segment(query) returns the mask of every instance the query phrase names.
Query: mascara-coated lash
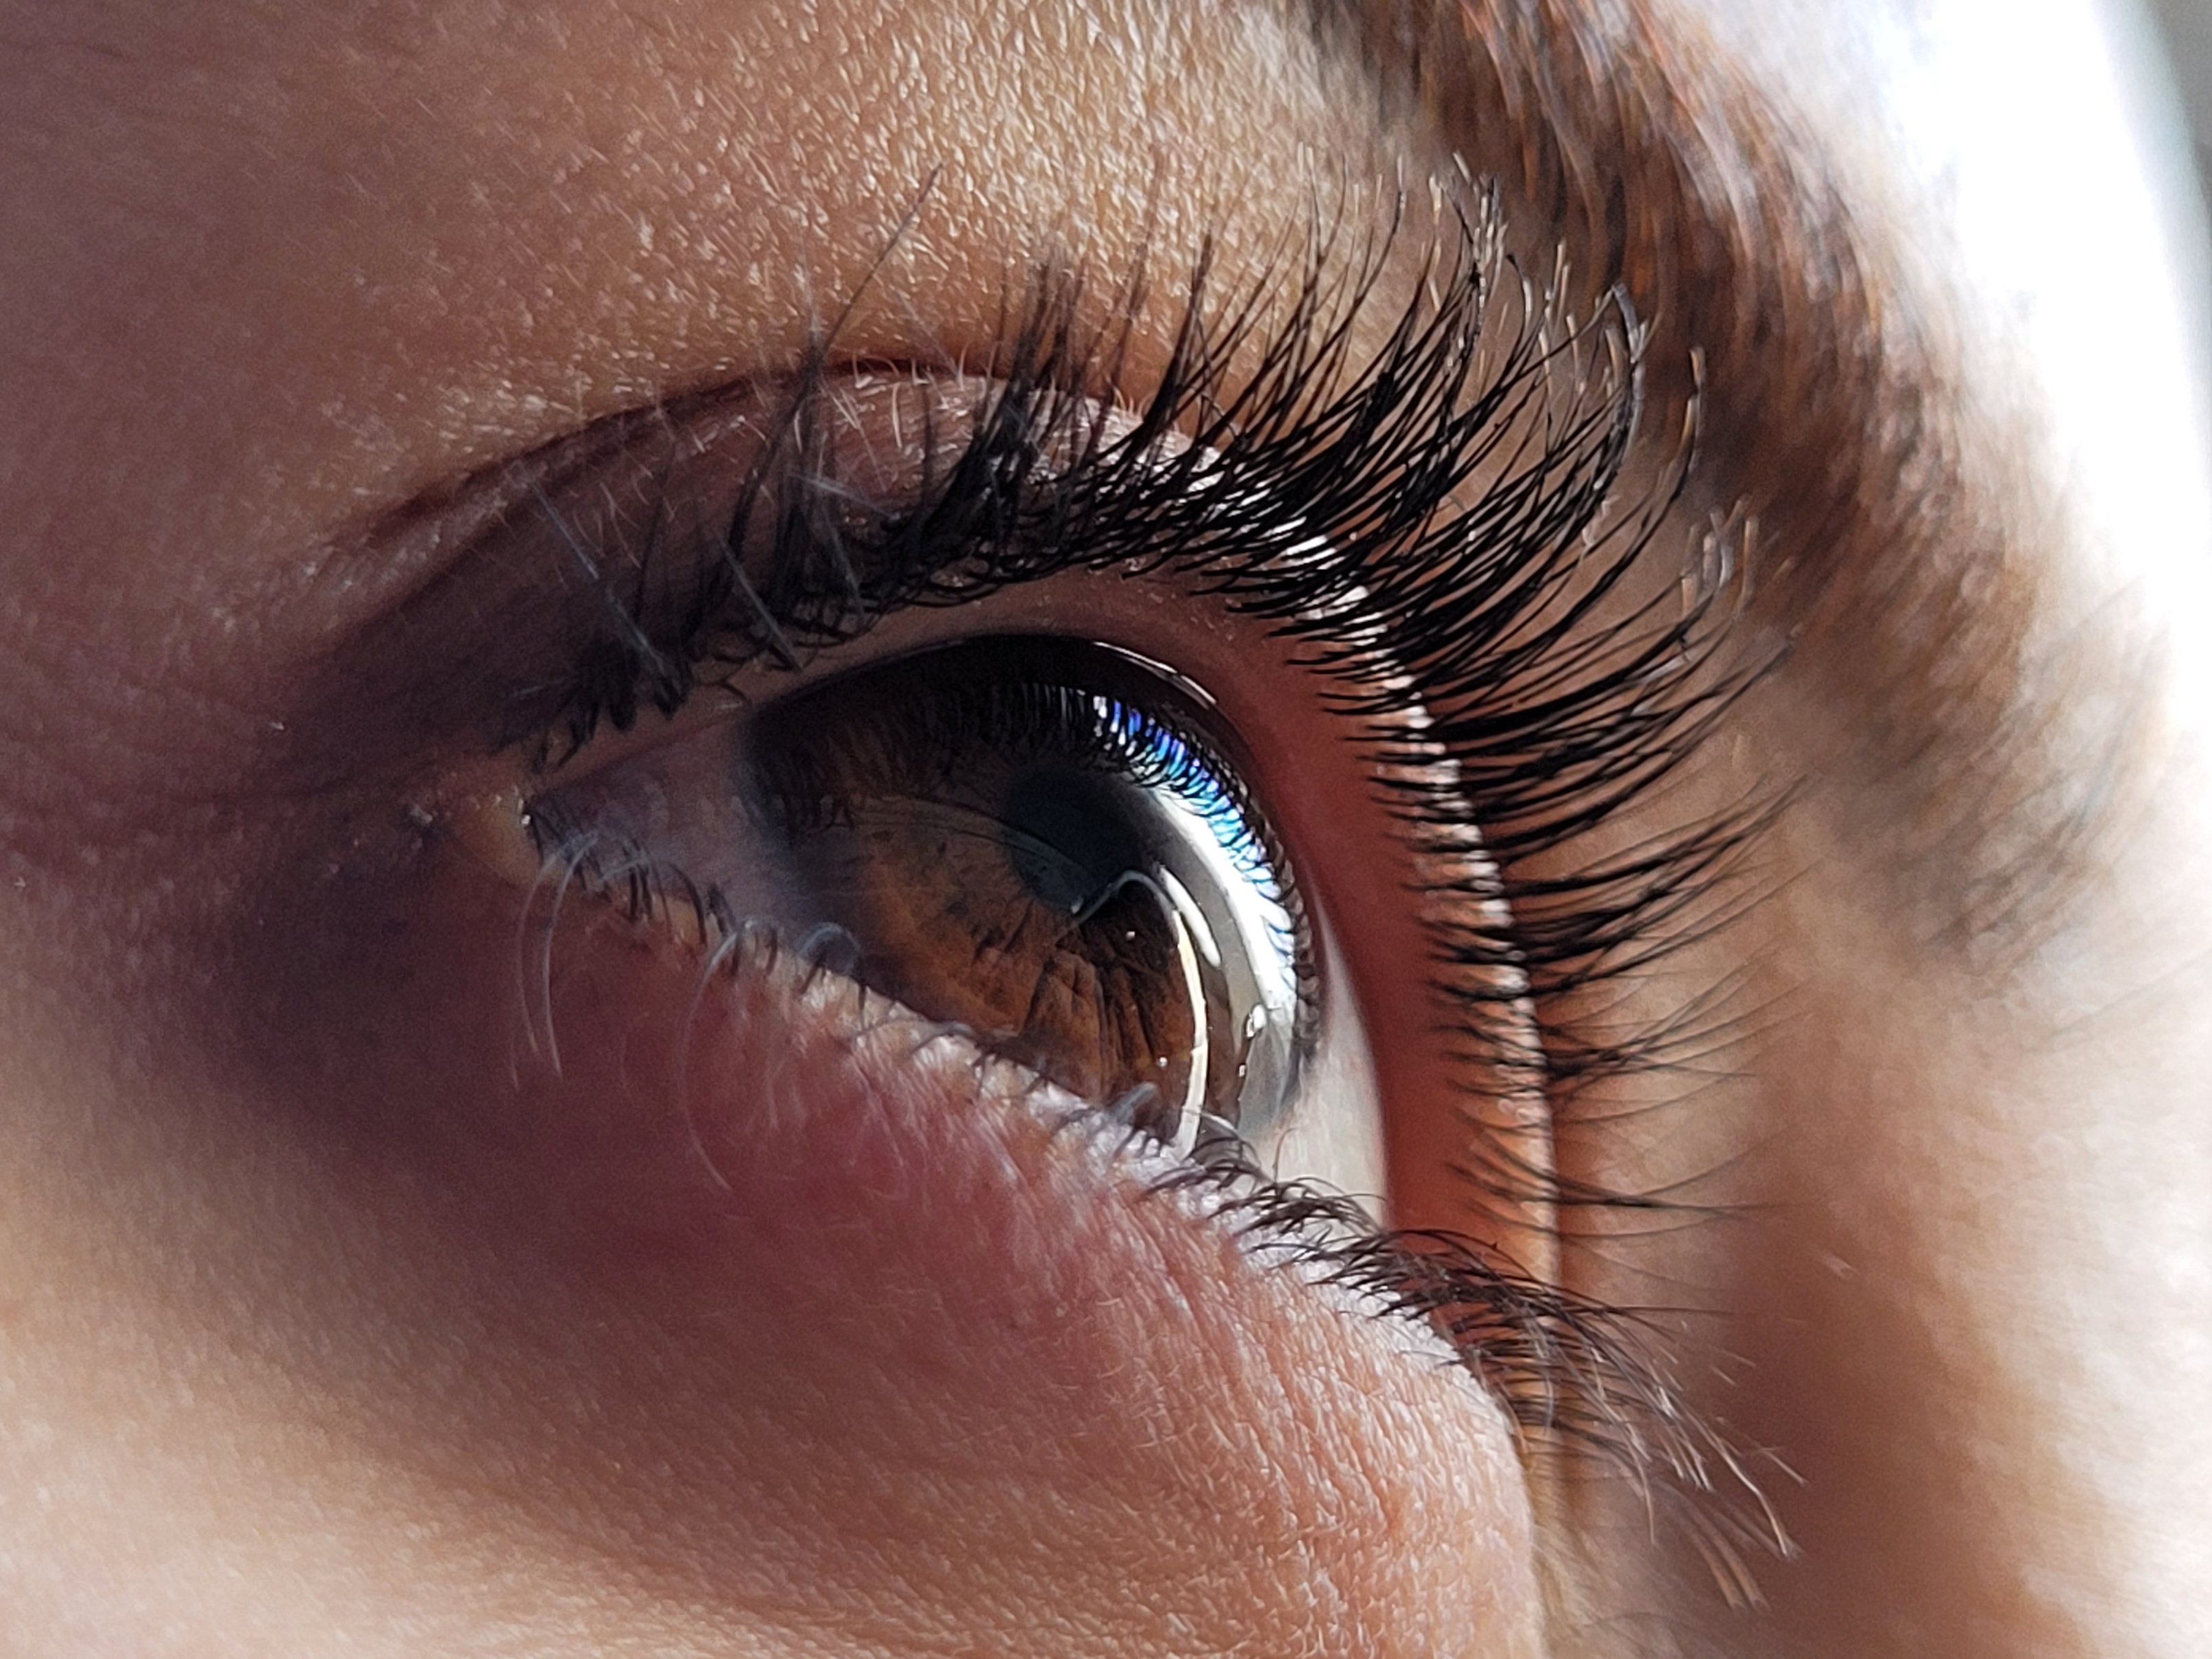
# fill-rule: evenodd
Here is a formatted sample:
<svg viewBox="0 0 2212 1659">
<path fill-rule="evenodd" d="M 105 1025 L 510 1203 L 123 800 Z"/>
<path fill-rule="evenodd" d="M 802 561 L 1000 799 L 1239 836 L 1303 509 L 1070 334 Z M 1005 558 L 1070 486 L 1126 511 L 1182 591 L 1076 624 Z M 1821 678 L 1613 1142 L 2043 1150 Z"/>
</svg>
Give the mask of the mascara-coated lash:
<svg viewBox="0 0 2212 1659">
<path fill-rule="evenodd" d="M 1174 584 L 1279 636 L 1316 678 L 1434 889 L 1425 896 L 1431 980 L 1453 1024 L 1445 1045 L 1469 1108 L 1466 1177 L 1481 1189 L 1537 1205 L 1661 1203 L 1565 1177 L 1479 1122 L 1485 1092 L 1539 1087 L 1555 1100 L 1595 1079 L 1659 1063 L 1704 1034 L 1702 1000 L 1630 1032 L 1599 1029 L 1577 1014 L 1582 992 L 1643 969 L 1725 917 L 1741 853 L 1774 804 L 1767 799 L 1639 839 L 1632 854 L 1574 861 L 1576 842 L 1648 799 L 1691 755 L 1766 661 L 1736 646 L 1725 541 L 1700 541 L 1654 583 L 1660 529 L 1687 465 L 1681 452 L 1655 487 L 1620 499 L 1640 417 L 1639 331 L 1621 302 L 1577 326 L 1468 230 L 1438 254 L 1376 349 L 1357 350 L 1354 321 L 1380 301 L 1382 251 L 1345 267 L 1318 248 L 1286 310 L 1267 307 L 1268 284 L 1216 301 L 1203 266 L 1194 274 L 1167 363 L 1140 388 L 1124 384 L 1128 323 L 1090 323 L 1083 284 L 1055 269 L 1030 280 L 986 378 L 939 367 L 973 392 L 924 434 L 896 489 L 855 489 L 873 459 L 840 449 L 835 338 L 768 405 L 743 466 L 693 468 L 686 434 L 711 398 L 641 412 L 619 441 L 653 482 L 611 515 L 539 489 L 519 507 L 553 535 L 593 617 L 567 675 L 516 700 L 505 733 L 546 777 L 647 708 L 676 712 L 705 684 L 771 696 L 775 678 L 915 607 L 955 607 L 1069 572 Z M 1436 1323 L 1512 1407 L 1533 1445 L 1601 1449 L 1637 1475 L 1694 1490 L 1737 1468 L 1720 1441 L 1681 1418 L 1636 1319 L 1529 1280 L 1477 1242 L 1436 1234 L 1372 1236 L 1327 1195 L 1237 1170 L 1238 1212 L 1287 1252 Z M 1717 1541 L 1763 1532 L 1761 1516 L 1722 1509 Z M 1222 1159 L 1188 1178 L 1221 1180 Z"/>
<path fill-rule="evenodd" d="M 1375 301 L 1380 254 L 1331 279 L 1317 254 L 1288 313 L 1261 333 L 1261 289 L 1214 306 L 1202 270 L 1194 276 L 1173 354 L 1141 399 L 1122 402 L 1110 380 L 1128 349 L 1110 325 L 1085 327 L 1081 285 L 1050 271 L 1033 279 L 993 376 L 961 416 L 924 438 L 918 475 L 901 495 L 874 500 L 851 486 L 854 458 L 836 451 L 832 340 L 763 422 L 768 437 L 719 503 L 671 484 L 684 411 L 670 410 L 663 482 L 628 544 L 592 547 L 588 569 L 599 622 L 564 684 L 532 688 L 538 724 L 519 737 L 551 771 L 605 726 L 628 727 L 646 706 L 673 712 L 703 683 L 735 684 L 855 639 L 902 609 L 957 605 L 1073 570 L 1172 580 L 1285 639 L 1372 758 L 1376 783 L 1432 866 L 1497 869 L 1437 910 L 1435 967 L 1484 1061 L 1540 1070 L 1547 1089 L 1658 1062 L 1691 1033 L 1673 1028 L 1598 1036 L 1558 1012 L 1568 993 L 1642 969 L 1714 921 L 1739 854 L 1772 800 L 1641 839 L 1634 853 L 1533 878 L 1520 872 L 1627 811 L 1679 769 L 1770 658 L 1730 648 L 1735 597 L 1724 542 L 1692 547 L 1650 598 L 1629 592 L 1666 553 L 1653 544 L 1684 468 L 1625 507 L 1617 498 L 1639 418 L 1638 330 L 1620 305 L 1577 327 L 1512 276 L 1471 230 L 1443 254 L 1371 359 L 1354 365 L 1352 319 Z M 1537 1010 L 1540 1053 L 1499 1055 L 1498 1003 Z M 1483 1172 L 1509 1192 L 1542 1175 L 1506 1165 Z M 1617 1199 L 1543 1184 L 1545 1202 Z M 540 494 L 524 510 L 562 521 L 562 505 Z M 591 539 L 562 521 L 564 543 Z"/>
</svg>

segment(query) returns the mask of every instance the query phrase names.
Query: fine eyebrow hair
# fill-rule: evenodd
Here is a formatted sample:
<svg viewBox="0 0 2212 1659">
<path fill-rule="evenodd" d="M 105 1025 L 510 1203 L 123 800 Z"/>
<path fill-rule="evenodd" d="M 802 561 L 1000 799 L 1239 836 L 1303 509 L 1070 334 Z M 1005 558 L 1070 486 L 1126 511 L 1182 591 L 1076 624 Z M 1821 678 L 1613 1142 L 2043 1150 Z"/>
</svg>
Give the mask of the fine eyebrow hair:
<svg viewBox="0 0 2212 1659">
<path fill-rule="evenodd" d="M 2051 534 L 2021 434 L 1966 422 L 1963 369 L 1934 294 L 1907 270 L 1881 208 L 1851 200 L 1818 145 L 1712 40 L 1673 10 L 1662 26 L 1648 3 L 1599 9 L 1555 0 L 1506 7 L 1433 0 L 1287 0 L 1340 63 L 1352 64 L 1393 124 L 1456 154 L 1503 194 L 1510 241 L 1533 264 L 1567 256 L 1585 302 L 1617 288 L 1648 326 L 1647 379 L 1657 411 L 1697 398 L 1700 431 L 1692 499 L 1754 528 L 1744 552 L 1757 612 L 1794 646 L 1783 681 L 1814 689 L 1811 706 L 1849 711 L 1834 732 L 1804 732 L 1808 765 L 1853 812 L 1844 830 L 1929 948 L 2015 957 L 2051 924 L 2103 820 L 2108 775 L 2060 775 L 2058 672 L 2027 643 L 2037 603 L 2033 538 Z M 2097 734 L 2108 756 L 2125 752 L 2125 731 Z"/>
</svg>

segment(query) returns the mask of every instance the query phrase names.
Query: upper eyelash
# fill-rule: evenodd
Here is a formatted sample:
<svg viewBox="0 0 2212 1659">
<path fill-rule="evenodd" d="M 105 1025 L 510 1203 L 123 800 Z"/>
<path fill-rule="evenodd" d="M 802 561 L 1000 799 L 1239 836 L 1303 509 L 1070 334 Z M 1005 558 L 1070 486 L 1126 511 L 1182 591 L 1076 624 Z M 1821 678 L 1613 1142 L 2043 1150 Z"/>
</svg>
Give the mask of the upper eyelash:
<svg viewBox="0 0 2212 1659">
<path fill-rule="evenodd" d="M 647 705 L 672 714 L 700 685 L 852 640 L 902 607 L 952 605 L 1073 568 L 1165 573 L 1296 641 L 1377 760 L 1394 811 L 1422 852 L 1500 873 L 1437 932 L 1437 965 L 1487 1064 L 1503 1039 L 1486 1006 L 1536 1006 L 1540 1054 L 1517 1056 L 1554 1091 L 1672 1060 L 1712 1040 L 1711 1010 L 1692 1003 L 1655 1027 L 1603 1035 L 1551 1013 L 1568 993 L 1639 970 L 1724 921 L 1739 856 L 1781 804 L 1773 795 L 1678 828 L 1619 858 L 1540 879 L 1515 873 L 1665 782 L 1778 653 L 1728 651 L 1737 607 L 1729 540 L 1717 531 L 1686 563 L 1675 615 L 1652 601 L 1601 623 L 1594 612 L 1643 561 L 1687 470 L 1688 441 L 1653 494 L 1621 515 L 1613 502 L 1641 413 L 1640 333 L 1623 302 L 1579 328 L 1524 291 L 1517 335 L 1486 362 L 1486 334 L 1508 268 L 1465 220 L 1462 233 L 1371 360 L 1347 376 L 1352 319 L 1373 295 L 1387 243 L 1332 278 L 1328 248 L 1316 247 L 1289 314 L 1260 338 L 1264 281 L 1215 313 L 1203 264 L 1192 276 L 1170 361 L 1134 409 L 1113 399 L 1129 325 L 1083 327 L 1081 283 L 1060 270 L 1040 271 L 1014 314 L 993 391 L 964 440 L 910 500 L 869 515 L 842 487 L 822 418 L 832 340 L 814 351 L 712 547 L 645 545 L 605 562 L 603 634 L 586 647 L 534 751 L 540 769 L 555 770 L 604 724 L 626 729 Z M 1651 1201 L 1556 1182 L 1499 1148 L 1474 1177 L 1509 1196 L 1564 1204 Z M 1465 507 L 1452 501 L 1479 465 L 1506 456 L 1505 473 Z M 1392 735 L 1390 718 L 1417 704 L 1429 718 L 1419 736 Z M 766 542 L 765 577 L 749 574 L 744 550 Z"/>
<path fill-rule="evenodd" d="M 1191 273 L 1168 362 L 1133 403 L 1121 400 L 1133 302 L 1087 325 L 1083 282 L 1058 266 L 1039 270 L 1010 313 L 990 393 L 910 498 L 872 510 L 844 491 L 824 416 L 836 342 L 823 338 L 790 387 L 762 455 L 705 546 L 666 539 L 659 505 L 637 547 L 595 550 L 562 528 L 598 587 L 604 623 L 526 743 L 540 771 L 556 772 L 605 725 L 626 729 L 647 706 L 672 714 L 700 687 L 850 641 L 902 607 L 952 605 L 1073 568 L 1150 572 L 1181 581 L 1294 641 L 1378 767 L 1391 810 L 1417 850 L 1474 870 L 1449 919 L 1434 921 L 1433 972 L 1459 1014 L 1468 1090 L 1500 1067 L 1561 1093 L 1698 1051 L 1726 1025 L 1716 994 L 1627 1032 L 1601 1031 L 1564 1010 L 1571 993 L 1642 970 L 1733 915 L 1744 853 L 1783 802 L 1774 794 L 1676 827 L 1625 855 L 1540 879 L 1516 872 L 1646 798 L 1684 763 L 1778 653 L 1737 641 L 1741 599 L 1725 526 L 1685 558 L 1678 597 L 1601 614 L 1646 560 L 1690 466 L 1688 429 L 1656 486 L 1622 511 L 1616 498 L 1642 416 L 1641 331 L 1620 298 L 1579 325 L 1523 281 L 1472 218 L 1462 218 L 1375 354 L 1355 365 L 1353 325 L 1383 279 L 1388 236 L 1346 263 L 1318 236 L 1288 309 L 1269 323 L 1264 277 L 1216 305 L 1206 260 Z M 1595 1449 L 1644 1480 L 1700 1490 L 1726 1470 L 1746 1504 L 1692 1509 L 1723 1583 L 1746 1589 L 1735 1545 L 1782 1542 L 1753 1480 L 1720 1439 L 1680 1413 L 1650 1336 L 1634 1318 L 1527 1279 L 1464 1239 L 1355 1232 L 1331 1195 L 1240 1169 L 1235 1207 L 1250 1225 L 1314 1267 L 1442 1323 L 1533 1440 Z M 1471 1133 L 1465 1177 L 1491 1193 L 1549 1204 L 1679 1207 L 1679 1200 L 1559 1178 L 1494 1137 Z M 1516 1048 L 1510 1014 L 1535 1011 L 1535 1054 Z M 1491 325 L 1517 299 L 1517 325 L 1501 343 Z M 1406 735 L 1393 718 L 1417 705 L 1426 729 Z M 1499 475 L 1465 502 L 1459 496 L 1486 465 Z"/>
</svg>

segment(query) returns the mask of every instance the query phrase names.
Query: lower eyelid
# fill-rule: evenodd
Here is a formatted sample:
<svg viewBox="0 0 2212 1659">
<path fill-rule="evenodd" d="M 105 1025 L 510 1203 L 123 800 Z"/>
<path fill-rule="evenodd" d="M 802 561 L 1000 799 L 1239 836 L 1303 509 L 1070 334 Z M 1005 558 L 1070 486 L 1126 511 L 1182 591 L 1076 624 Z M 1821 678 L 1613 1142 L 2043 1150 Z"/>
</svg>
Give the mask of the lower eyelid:
<svg viewBox="0 0 2212 1659">
<path fill-rule="evenodd" d="M 956 1547 L 963 1565 L 1075 1554 L 1121 1540 L 1130 1513 L 1177 1548 L 1115 1553 L 1114 1580 L 1132 1604 L 1190 1610 L 1198 1629 L 1267 1594 L 1267 1560 L 1239 1561 L 1231 1581 L 1190 1570 L 1223 1535 L 1331 1536 L 1332 1559 L 1385 1603 L 1404 1595 L 1409 1559 L 1451 1562 L 1455 1617 L 1500 1624 L 1533 1617 L 1531 1521 L 1500 1411 L 1406 1328 L 1378 1326 L 1273 1260 L 1205 1190 L 1161 1191 L 1158 1156 L 1094 1127 L 1064 1099 L 789 960 L 734 975 L 702 1006 L 697 961 L 583 905 L 564 906 L 548 952 L 529 951 L 561 1060 L 514 1048 L 515 942 L 491 921 L 514 904 L 471 860 L 438 859 L 382 1012 L 413 1038 L 407 1053 L 333 1072 L 315 1103 L 323 1127 L 415 1202 L 433 1205 L 439 1294 L 395 1315 L 397 1348 L 433 1376 L 394 1442 L 454 1448 L 463 1481 L 496 1473 L 474 1501 L 654 1539 L 656 1560 L 711 1553 L 720 1589 L 754 1582 L 748 1551 L 800 1547 L 800 1562 L 842 1560 L 840 1523 L 883 1527 L 869 1570 L 904 1574 L 907 1547 Z M 395 940 L 370 927 L 340 948 L 371 952 Z M 1418 1623 L 1442 1651 L 1457 1638 Z"/>
<path fill-rule="evenodd" d="M 787 952 L 752 949 L 703 975 L 696 951 L 663 947 L 593 908 L 570 905 L 543 958 L 545 1029 L 562 1051 L 523 1065 L 526 1150 L 500 1165 L 523 1208 L 562 1218 L 545 1249 L 597 1279 L 673 1272 L 690 1295 L 702 1252 L 780 1319 L 805 1321 L 830 1285 L 857 1281 L 875 1298 L 902 1275 L 887 1262 L 922 1263 L 934 1311 L 951 1342 L 971 1327 L 1018 1333 L 1024 1357 L 1042 1340 L 1052 1387 L 1080 1389 L 1103 1368 L 1127 1368 L 1132 1342 L 1185 1367 L 1210 1348 L 1184 1322 L 1237 1321 L 1249 1275 L 1281 1279 L 1289 1306 L 1318 1295 L 1327 1318 L 1376 1326 L 1377 1356 L 1438 1376 L 1464 1363 L 1508 1420 L 1542 1485 L 1589 1471 L 1662 1481 L 1656 1499 L 1682 1519 L 1685 1486 L 1702 1486 L 1734 1454 L 1673 1405 L 1669 1380 L 1649 1364 L 1636 1320 L 1586 1305 L 1528 1275 L 1420 1239 L 1409 1255 L 1310 1194 L 1229 1169 L 1200 1167 L 1103 1122 L 1087 1105 Z M 1141 1334 L 1069 1332 L 1068 1312 L 1098 1295 L 1127 1303 L 1133 1272 L 1182 1311 Z M 1757 1492 L 1747 1482 L 1705 1512 L 1690 1502 L 1689 1525 L 1729 1551 L 1758 1536 Z M 1172 1266 L 1195 1249 L 1191 1277 Z"/>
</svg>

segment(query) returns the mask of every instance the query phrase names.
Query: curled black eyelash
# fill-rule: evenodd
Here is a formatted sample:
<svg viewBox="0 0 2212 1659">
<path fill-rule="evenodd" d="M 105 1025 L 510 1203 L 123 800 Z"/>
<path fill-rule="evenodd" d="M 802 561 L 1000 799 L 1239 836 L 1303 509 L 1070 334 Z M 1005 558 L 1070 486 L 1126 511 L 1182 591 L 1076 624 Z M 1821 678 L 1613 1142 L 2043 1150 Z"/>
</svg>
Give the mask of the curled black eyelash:
<svg viewBox="0 0 2212 1659">
<path fill-rule="evenodd" d="M 1621 300 L 1579 326 L 1522 282 L 1466 221 L 1376 350 L 1356 366 L 1354 327 L 1387 268 L 1388 238 L 1347 262 L 1317 245 L 1287 312 L 1270 321 L 1264 280 L 1217 307 L 1203 264 L 1191 276 L 1172 350 L 1141 401 L 1119 402 L 1133 301 L 1108 308 L 1119 321 L 1085 325 L 1083 283 L 1060 269 L 1041 270 L 1011 313 L 993 388 L 954 443 L 926 442 L 927 473 L 911 499 L 881 506 L 853 497 L 825 418 L 834 337 L 821 343 L 770 424 L 771 437 L 704 548 L 664 544 L 658 502 L 635 550 L 592 567 L 603 619 L 536 740 L 539 768 L 553 770 L 605 725 L 627 729 L 645 706 L 674 713 L 702 682 L 728 681 L 763 663 L 789 666 L 908 606 L 954 606 L 1072 568 L 1168 576 L 1293 641 L 1373 757 L 1395 813 L 1433 866 L 1468 871 L 1435 934 L 1440 988 L 1463 1019 L 1470 1073 L 1508 1066 L 1558 1091 L 1699 1052 L 1725 1022 L 1705 1002 L 1626 1033 L 1565 1012 L 1571 995 L 1638 972 L 1726 921 L 1740 856 L 1779 802 L 1760 798 L 1574 871 L 1526 874 L 1530 866 L 1662 787 L 1773 656 L 1726 647 L 1741 596 L 1727 528 L 1715 529 L 1657 593 L 1625 598 L 1687 471 L 1688 435 L 1663 480 L 1624 513 L 1615 501 L 1641 415 L 1640 331 Z M 1468 1177 L 1511 1200 L 1610 1206 L 1650 1200 L 1562 1183 L 1504 1147 L 1490 1147 Z M 1508 1053 L 1506 1006 L 1537 1013 L 1535 1052 Z"/>
<path fill-rule="evenodd" d="M 1547 870 L 1582 836 L 1658 794 L 1773 656 L 1739 642 L 1742 595 L 1729 526 L 1717 526 L 1654 585 L 1656 539 L 1687 473 L 1692 420 L 1657 482 L 1623 505 L 1622 481 L 1643 417 L 1640 328 L 1620 298 L 1578 323 L 1521 276 L 1472 218 L 1437 249 L 1377 348 L 1358 332 L 1393 267 L 1388 235 L 1345 258 L 1319 233 L 1286 306 L 1267 279 L 1218 298 L 1205 260 L 1190 276 L 1168 359 L 1128 397 L 1137 283 L 1097 313 L 1080 278 L 1045 266 L 1012 301 L 981 402 L 951 430 L 927 434 L 919 485 L 890 503 L 857 498 L 834 436 L 834 330 L 793 381 L 732 501 L 708 519 L 656 497 L 631 547 L 601 550 L 537 496 L 591 579 L 599 620 L 530 741 L 541 770 L 555 771 L 602 727 L 680 708 L 700 687 L 793 666 L 909 606 L 954 606 L 1065 571 L 1170 579 L 1290 641 L 1375 765 L 1389 807 L 1427 867 L 1453 871 L 1432 921 L 1432 968 L 1468 1094 L 1536 1078 L 1555 1101 L 1624 1073 L 1678 1064 L 1726 1034 L 1724 991 L 1627 1030 L 1608 1030 L 1599 992 L 1725 923 L 1743 901 L 1743 855 L 1779 801 L 1764 797 L 1680 826 L 1602 860 Z M 1236 1216 L 1310 1266 L 1436 1325 L 1510 1407 L 1531 1444 L 1593 1451 L 1660 1490 L 1734 1482 L 1748 1506 L 1694 1509 L 1724 1581 L 1741 1587 L 1735 1546 L 1774 1533 L 1753 1481 L 1720 1440 L 1684 1416 L 1638 1319 L 1541 1286 L 1464 1239 L 1374 1234 L 1326 1193 L 1267 1181 L 1225 1156 L 1194 1170 L 1194 1182 L 1234 1169 Z M 1503 1199 L 1559 1206 L 1672 1207 L 1677 1200 L 1568 1181 L 1476 1124 L 1470 1109 L 1465 1178 Z M 625 866 L 633 908 L 651 909 L 650 872 Z M 669 526 L 710 523 L 702 540 Z"/>
</svg>

